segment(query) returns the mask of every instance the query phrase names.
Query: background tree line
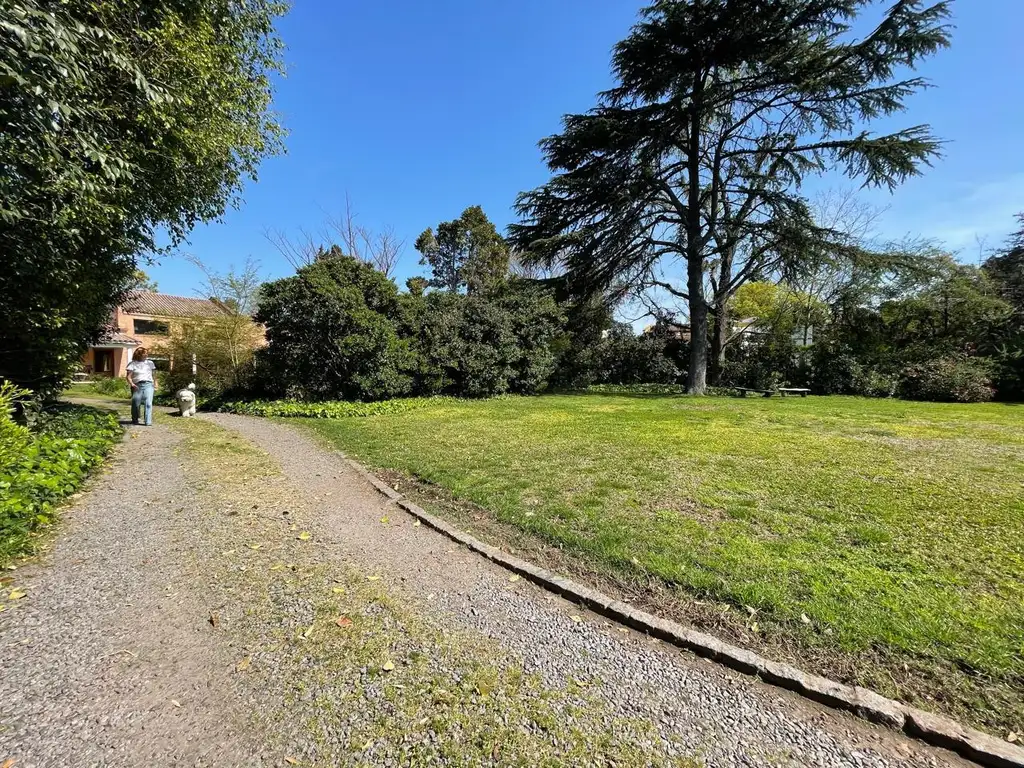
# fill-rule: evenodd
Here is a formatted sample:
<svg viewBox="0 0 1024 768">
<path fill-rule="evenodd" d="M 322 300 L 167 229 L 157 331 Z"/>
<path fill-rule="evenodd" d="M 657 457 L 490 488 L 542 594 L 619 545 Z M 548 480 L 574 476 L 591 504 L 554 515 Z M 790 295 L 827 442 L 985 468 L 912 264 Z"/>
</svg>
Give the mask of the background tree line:
<svg viewBox="0 0 1024 768">
<path fill-rule="evenodd" d="M 204 374 L 210 390 L 240 388 L 312 398 L 375 398 L 439 392 L 474 396 L 601 383 L 678 382 L 695 394 L 714 386 L 808 385 L 817 391 L 954 399 L 1022 396 L 1021 234 L 978 267 L 925 248 L 875 248 L 854 216 L 834 215 L 803 197 L 800 183 L 833 169 L 864 183 L 892 188 L 939 157 L 940 142 L 925 125 L 873 134 L 873 121 L 898 114 L 926 81 L 912 74 L 917 63 L 949 44 L 949 3 L 904 0 L 881 11 L 877 26 L 857 22 L 872 0 L 655 0 L 612 54 L 614 84 L 588 113 L 565 116 L 563 132 L 542 141 L 551 181 L 518 197 L 519 220 L 503 238 L 478 205 L 421 233 L 414 244 L 428 273 L 399 287 L 390 279 L 402 245 L 392 231 L 372 232 L 358 224 L 351 209 L 329 222 L 336 245 L 269 236 L 298 271 L 263 287 L 252 307 L 253 279 L 222 329 L 194 328 L 171 340 L 176 356 L 220 360 Z M 280 68 L 280 46 L 272 25 L 285 6 L 273 0 L 97 3 L 14 0 L 0 8 L 0 240 L 7 261 L 0 273 L 0 377 L 49 395 L 58 392 L 111 309 L 137 281 L 137 260 L 156 249 L 158 230 L 177 244 L 195 223 L 219 217 L 264 156 L 280 149 L 281 131 L 272 114 L 270 76 Z M 637 305 L 655 320 L 641 336 L 615 318 Z M 256 354 L 249 314 L 265 325 L 268 345 Z"/>
<path fill-rule="evenodd" d="M 429 274 L 406 280 L 405 292 L 370 262 L 347 255 L 340 247 L 318 248 L 318 256 L 292 276 L 263 285 L 255 318 L 266 327 L 267 347 L 257 353 L 253 395 L 307 399 L 378 399 L 411 395 L 445 394 L 471 397 L 585 387 L 591 384 L 683 383 L 695 328 L 664 312 L 642 333 L 615 319 L 629 292 L 609 290 L 580 298 L 569 291 L 566 272 L 524 278 L 516 268 L 517 255 L 477 205 L 456 219 L 426 230 L 416 243 Z M 752 387 L 805 386 L 820 394 L 850 394 L 966 401 L 1021 397 L 1024 378 L 1022 259 L 1024 234 L 1020 234 L 980 266 L 960 263 L 940 250 L 920 244 L 902 244 L 876 250 L 848 241 L 829 254 L 819 250 L 801 272 L 747 282 L 735 291 L 726 308 L 719 385 Z"/>
</svg>

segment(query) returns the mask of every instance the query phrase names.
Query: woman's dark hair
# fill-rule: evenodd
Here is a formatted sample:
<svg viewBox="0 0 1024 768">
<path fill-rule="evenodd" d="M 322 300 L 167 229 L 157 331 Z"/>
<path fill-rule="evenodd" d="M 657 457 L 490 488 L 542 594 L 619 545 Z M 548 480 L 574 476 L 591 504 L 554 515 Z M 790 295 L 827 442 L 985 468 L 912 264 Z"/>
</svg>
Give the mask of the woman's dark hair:
<svg viewBox="0 0 1024 768">
<path fill-rule="evenodd" d="M 145 359 L 148 355 L 148 351 L 146 347 L 142 346 L 136 348 L 134 352 L 132 357 L 133 361 L 141 361 Z"/>
</svg>

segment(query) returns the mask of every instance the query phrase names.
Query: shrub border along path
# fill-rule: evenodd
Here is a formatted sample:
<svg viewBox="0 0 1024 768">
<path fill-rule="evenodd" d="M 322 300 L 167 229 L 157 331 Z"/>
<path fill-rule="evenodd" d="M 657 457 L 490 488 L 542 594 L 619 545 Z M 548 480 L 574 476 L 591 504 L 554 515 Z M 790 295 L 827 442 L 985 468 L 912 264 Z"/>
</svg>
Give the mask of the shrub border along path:
<svg viewBox="0 0 1024 768">
<path fill-rule="evenodd" d="M 983 765 L 998 768 L 1024 768 L 1024 749 L 950 719 L 909 706 L 858 686 L 850 686 L 816 675 L 803 672 L 792 665 L 776 662 L 698 631 L 634 608 L 603 593 L 580 584 L 487 544 L 431 514 L 396 491 L 358 462 L 346 456 L 344 460 L 378 491 L 414 517 L 458 543 L 542 587 L 606 617 L 746 674 L 755 675 L 767 682 L 794 692 L 820 703 L 902 731 L 929 744 L 951 750 Z"/>
</svg>

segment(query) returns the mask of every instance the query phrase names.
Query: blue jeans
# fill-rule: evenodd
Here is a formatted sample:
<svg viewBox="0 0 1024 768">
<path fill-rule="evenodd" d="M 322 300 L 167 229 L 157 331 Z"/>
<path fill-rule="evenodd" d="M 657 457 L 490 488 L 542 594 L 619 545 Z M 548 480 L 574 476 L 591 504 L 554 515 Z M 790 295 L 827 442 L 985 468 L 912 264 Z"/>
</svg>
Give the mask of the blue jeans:
<svg viewBox="0 0 1024 768">
<path fill-rule="evenodd" d="M 153 382 L 149 381 L 145 381 L 137 384 L 132 393 L 131 402 L 131 412 L 132 422 L 136 424 L 139 422 L 139 415 L 140 407 L 143 407 L 144 415 L 144 423 L 148 426 L 152 424 L 152 408 L 154 391 Z"/>
</svg>

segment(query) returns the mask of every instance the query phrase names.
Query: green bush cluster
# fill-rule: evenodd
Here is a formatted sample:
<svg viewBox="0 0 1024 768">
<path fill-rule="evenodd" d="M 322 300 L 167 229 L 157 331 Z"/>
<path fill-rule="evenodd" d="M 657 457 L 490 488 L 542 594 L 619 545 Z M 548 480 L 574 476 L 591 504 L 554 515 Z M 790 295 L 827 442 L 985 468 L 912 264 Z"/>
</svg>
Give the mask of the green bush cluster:
<svg viewBox="0 0 1024 768">
<path fill-rule="evenodd" d="M 255 319 L 266 328 L 267 346 L 257 352 L 255 380 L 251 395 L 302 400 L 385 400 L 402 396 L 449 395 L 480 397 L 506 393 L 529 393 L 543 390 L 556 363 L 552 347 L 561 323 L 560 308 L 547 291 L 512 279 L 490 288 L 487 293 L 460 293 L 400 294 L 395 284 L 379 271 L 356 259 L 333 251 L 293 276 L 263 285 Z"/>
<path fill-rule="evenodd" d="M 57 504 L 80 487 L 85 478 L 122 436 L 116 415 L 80 406 L 65 406 L 42 412 L 31 429 L 16 423 L 12 417 L 15 401 L 30 394 L 5 382 L 0 387 L 0 563 L 30 550 L 33 534 L 52 521 Z"/>
<path fill-rule="evenodd" d="M 129 398 L 131 395 L 127 380 L 121 377 L 103 377 L 94 379 L 89 385 L 94 392 L 108 396 L 122 398 Z M 70 394 L 74 394 L 73 388 Z"/>
<path fill-rule="evenodd" d="M 990 373 L 991 367 L 987 360 L 959 355 L 953 355 L 910 366 L 903 371 L 899 387 L 899 395 L 905 399 L 930 401 L 971 403 L 991 401 L 995 394 Z"/>
<path fill-rule="evenodd" d="M 365 417 L 406 412 L 434 404 L 455 400 L 448 397 L 431 397 L 427 398 L 409 398 L 367 402 L 330 401 L 316 402 L 289 400 L 234 402 L 225 402 L 216 409 L 221 412 L 252 416 L 271 417 L 343 418 L 354 417 Z"/>
<path fill-rule="evenodd" d="M 671 394 L 686 394 L 686 386 L 679 384 L 649 384 L 594 384 L 586 388 L 586 392 L 600 394 L 622 394 L 626 395 L 633 394 L 662 395 Z"/>
</svg>

